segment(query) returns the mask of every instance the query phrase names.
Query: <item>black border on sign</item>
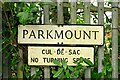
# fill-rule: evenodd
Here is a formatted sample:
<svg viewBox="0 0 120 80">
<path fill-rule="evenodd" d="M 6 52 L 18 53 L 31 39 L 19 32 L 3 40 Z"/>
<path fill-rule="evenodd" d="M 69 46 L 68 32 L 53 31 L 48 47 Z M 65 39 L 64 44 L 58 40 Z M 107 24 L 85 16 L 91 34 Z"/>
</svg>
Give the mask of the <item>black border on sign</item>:
<svg viewBox="0 0 120 80">
<path fill-rule="evenodd" d="M 71 47 L 69 46 L 74 47 L 78 47 L 82 46 L 80 47 L 84 46 L 82 47 L 88 46 L 86 47 L 93 46 L 100 46 L 104 45 L 105 36 L 105 32 L 104 25 L 98 24 L 34 24 L 35 25 L 58 25 L 58 27 L 61 26 L 66 25 L 71 26 L 69 25 L 73 26 L 71 25 L 84 26 L 102 26 L 103 28 L 103 40 L 102 44 L 41 44 L 37 43 L 39 44 L 33 43 L 19 43 L 17 44 L 22 44 L 26 45 L 24 44 L 29 45 L 33 45 L 31 46 L 35 45 L 34 46 L 40 45 L 38 46 L 60 46 L 58 47 L 62 46 L 60 47 L 64 46 L 69 47 L 67 46 Z M 32 25 L 32 24 L 28 24 L 28 25 Z M 17 36 L 17 40 L 18 42 L 18 38 Z M 20 26 L 19 24 L 18 27 Z M 23 24 L 23 26 L 24 26 L 24 25 Z"/>
</svg>

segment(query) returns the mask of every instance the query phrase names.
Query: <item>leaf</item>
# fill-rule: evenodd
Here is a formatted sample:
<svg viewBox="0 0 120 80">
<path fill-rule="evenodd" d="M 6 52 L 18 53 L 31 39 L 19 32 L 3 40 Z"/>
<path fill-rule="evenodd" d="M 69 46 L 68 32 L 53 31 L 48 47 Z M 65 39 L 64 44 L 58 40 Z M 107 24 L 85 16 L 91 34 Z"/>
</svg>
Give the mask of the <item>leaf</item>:
<svg viewBox="0 0 120 80">
<path fill-rule="evenodd" d="M 79 71 L 81 70 L 78 70 L 74 72 L 74 74 L 77 78 L 79 75 Z"/>
<path fill-rule="evenodd" d="M 97 74 L 97 78 L 101 78 L 102 76 L 102 72 L 98 73 Z"/>
<path fill-rule="evenodd" d="M 69 78 L 70 76 L 69 70 L 67 70 L 66 73 L 66 77 Z"/>
<path fill-rule="evenodd" d="M 104 71 L 103 72 L 105 76 L 106 74 L 106 67 L 104 67 Z"/>
<path fill-rule="evenodd" d="M 28 72 L 25 73 L 26 78 L 29 78 L 30 77 L 30 73 Z"/>
<path fill-rule="evenodd" d="M 64 69 L 66 70 L 67 66 L 67 64 L 65 60 L 63 60 L 62 63 Z"/>
<path fill-rule="evenodd" d="M 37 12 L 38 10 L 38 8 L 36 7 L 34 7 L 30 9 L 30 12 Z"/>
<path fill-rule="evenodd" d="M 64 68 L 59 69 L 53 76 L 53 78 L 56 78 L 62 73 L 63 69 Z"/>
<path fill-rule="evenodd" d="M 112 66 L 110 65 L 106 67 L 108 72 L 111 72 L 112 70 Z"/>
<path fill-rule="evenodd" d="M 79 63 L 76 65 L 80 67 L 80 68 L 84 66 L 80 63 Z"/>
<path fill-rule="evenodd" d="M 74 68 L 70 66 L 68 66 L 68 68 L 70 71 L 74 71 Z"/>
<path fill-rule="evenodd" d="M 37 73 L 39 70 L 39 68 L 35 68 L 36 70 Z"/>
<path fill-rule="evenodd" d="M 83 63 L 84 59 L 83 57 L 80 57 L 80 63 Z"/>
<path fill-rule="evenodd" d="M 84 59 L 84 61 L 87 65 L 88 63 L 88 66 L 92 67 L 93 65 L 93 63 L 88 59 Z"/>
<path fill-rule="evenodd" d="M 104 48 L 106 49 L 104 50 L 108 50 L 106 44 Z"/>
<path fill-rule="evenodd" d="M 58 71 L 53 70 L 52 69 L 52 73 L 54 74 Z"/>
<path fill-rule="evenodd" d="M 84 71 L 88 68 L 85 66 L 82 67 L 83 71 Z"/>
<path fill-rule="evenodd" d="M 18 18 L 19 16 L 19 22 L 23 24 L 27 24 L 27 22 L 29 18 L 29 13 L 27 12 L 19 12 L 17 15 Z"/>
<path fill-rule="evenodd" d="M 66 75 L 62 75 L 62 73 L 58 78 L 58 80 L 64 80 L 65 79 L 66 80 Z"/>
<path fill-rule="evenodd" d="M 55 60 L 53 60 L 53 63 L 56 64 L 56 65 L 61 67 L 62 65 L 59 61 Z"/>
<path fill-rule="evenodd" d="M 92 78 L 95 78 L 97 80 L 97 79 L 102 77 L 102 72 L 98 73 L 96 73 L 92 71 Z"/>
</svg>

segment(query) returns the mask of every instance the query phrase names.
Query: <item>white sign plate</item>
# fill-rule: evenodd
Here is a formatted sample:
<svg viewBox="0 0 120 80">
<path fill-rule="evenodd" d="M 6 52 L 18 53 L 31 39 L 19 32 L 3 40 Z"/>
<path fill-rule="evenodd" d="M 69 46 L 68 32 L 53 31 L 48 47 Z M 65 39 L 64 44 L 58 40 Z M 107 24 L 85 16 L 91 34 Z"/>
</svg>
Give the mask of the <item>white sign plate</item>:
<svg viewBox="0 0 120 80">
<path fill-rule="evenodd" d="M 77 60 L 79 60 L 80 56 L 81 57 L 89 59 L 93 64 L 94 62 L 94 48 L 92 47 L 46 47 L 38 46 L 40 47 L 34 46 L 29 46 L 28 49 L 28 63 L 29 65 L 40 66 L 40 65 L 44 66 L 42 65 L 47 66 L 53 66 L 56 64 L 53 64 L 52 60 L 57 60 L 61 61 L 63 60 L 67 61 L 67 65 L 73 66 L 77 65 L 73 63 Z M 86 65 L 85 63 L 82 65 Z"/>
<path fill-rule="evenodd" d="M 97 26 L 93 25 L 95 26 L 79 25 L 65 25 L 61 26 L 55 25 L 27 25 L 23 26 L 21 25 L 19 26 L 18 27 L 18 43 L 23 44 L 62 44 L 69 45 L 67 44 L 72 45 L 103 45 L 103 43 L 104 31 L 103 26 Z"/>
</svg>

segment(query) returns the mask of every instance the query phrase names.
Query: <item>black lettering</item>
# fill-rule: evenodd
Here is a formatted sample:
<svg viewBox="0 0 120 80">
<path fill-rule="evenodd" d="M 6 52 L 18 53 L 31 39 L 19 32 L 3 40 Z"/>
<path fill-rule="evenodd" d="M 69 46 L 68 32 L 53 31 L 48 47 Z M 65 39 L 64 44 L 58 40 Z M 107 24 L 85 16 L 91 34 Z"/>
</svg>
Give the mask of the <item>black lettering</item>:
<svg viewBox="0 0 120 80">
<path fill-rule="evenodd" d="M 62 62 L 63 60 L 67 62 L 68 62 L 68 58 L 43 58 L 44 60 L 44 64 L 47 60 L 47 63 L 52 63 L 53 61 L 54 60 L 58 60 L 56 61 Z"/>
<path fill-rule="evenodd" d="M 45 50 L 43 48 L 42 53 L 43 54 L 45 54 Z"/>
<path fill-rule="evenodd" d="M 43 58 L 45 64 L 45 59 L 47 58 Z"/>
<path fill-rule="evenodd" d="M 62 49 L 58 48 L 57 51 L 58 56 L 59 55 L 61 55 L 59 54 L 64 55 L 63 51 L 64 51 L 63 47 Z"/>
<path fill-rule="evenodd" d="M 83 39 L 85 39 L 85 36 L 86 34 L 89 39 L 91 38 L 91 31 L 89 31 L 89 34 L 84 31 L 83 32 Z"/>
<path fill-rule="evenodd" d="M 77 33 L 75 29 L 75 37 L 76 39 L 80 39 L 81 37 L 81 31 L 79 31 L 79 37 L 77 37 Z"/>
<path fill-rule="evenodd" d="M 73 58 L 73 63 L 74 63 L 78 62 L 80 58 Z"/>
<path fill-rule="evenodd" d="M 47 63 L 50 63 L 50 58 L 47 58 Z"/>
<path fill-rule="evenodd" d="M 89 59 L 90 61 L 90 58 L 86 58 Z"/>
<path fill-rule="evenodd" d="M 50 36 L 52 40 L 53 38 L 51 35 L 52 30 L 48 31 L 50 30 L 47 30 L 47 38 L 48 40 Z"/>
<path fill-rule="evenodd" d="M 76 58 L 73 58 L 73 63 L 77 62 L 76 61 Z"/>
<path fill-rule="evenodd" d="M 44 34 L 43 30 L 38 30 L 38 38 L 39 40 L 40 36 L 44 39 L 46 38 L 42 35 Z"/>
<path fill-rule="evenodd" d="M 62 31 L 58 34 L 57 30 L 55 30 L 55 39 L 59 38 L 58 39 L 61 37 L 62 40 L 63 38 L 63 30 L 60 30 Z"/>
<path fill-rule="evenodd" d="M 65 58 L 65 61 L 68 62 L 68 58 Z"/>
<path fill-rule="evenodd" d="M 80 50 L 77 50 L 77 54 L 80 55 Z"/>
<path fill-rule="evenodd" d="M 98 32 L 100 31 L 92 31 L 94 34 L 94 39 L 96 39 L 97 33 Z"/>
<path fill-rule="evenodd" d="M 73 54 L 72 53 L 71 50 L 72 52 L 71 48 L 69 51 L 69 55 Z"/>
<path fill-rule="evenodd" d="M 60 52 L 60 49 L 57 49 L 57 53 L 59 56 Z"/>
<path fill-rule="evenodd" d="M 30 36 L 29 37 L 30 39 L 32 35 L 35 39 L 36 37 L 34 31 L 35 30 L 32 30 Z"/>
<path fill-rule="evenodd" d="M 54 60 L 57 60 L 55 57 Z"/>
<path fill-rule="evenodd" d="M 36 62 L 36 63 L 40 60 L 37 58 L 31 58 L 31 62 Z"/>
<path fill-rule="evenodd" d="M 44 48 L 42 51 L 42 54 L 47 54 L 48 56 L 48 54 L 52 55 L 51 50 L 52 49 L 45 50 Z"/>
<path fill-rule="evenodd" d="M 37 63 L 38 62 L 38 58 L 35 58 L 35 62 Z"/>
<path fill-rule="evenodd" d="M 51 54 L 52 55 L 50 48 L 49 50 L 46 50 L 46 54 Z"/>
<path fill-rule="evenodd" d="M 31 58 L 31 62 L 34 62 L 34 58 Z"/>
<path fill-rule="evenodd" d="M 44 59 L 44 63 L 47 63 L 45 62 L 50 63 L 50 58 L 42 58 Z"/>
<path fill-rule="evenodd" d="M 23 30 L 23 37 L 24 39 L 26 34 L 27 35 L 28 34 L 28 30 Z"/>
<path fill-rule="evenodd" d="M 71 39 L 73 37 L 73 33 L 69 30 L 68 29 L 65 33 L 65 37 L 68 39 Z M 69 36 L 70 35 L 68 38 L 68 32 L 69 34 L 70 32 Z"/>
<path fill-rule="evenodd" d="M 76 54 L 76 52 L 77 51 L 73 50 L 73 54 Z"/>
</svg>

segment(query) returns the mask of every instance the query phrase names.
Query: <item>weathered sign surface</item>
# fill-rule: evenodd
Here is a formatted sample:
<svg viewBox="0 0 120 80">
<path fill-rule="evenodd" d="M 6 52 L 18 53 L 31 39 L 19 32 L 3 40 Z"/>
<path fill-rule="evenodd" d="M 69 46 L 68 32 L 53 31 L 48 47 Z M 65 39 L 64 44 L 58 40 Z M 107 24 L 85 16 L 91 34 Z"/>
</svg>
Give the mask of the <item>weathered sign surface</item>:
<svg viewBox="0 0 120 80">
<path fill-rule="evenodd" d="M 104 34 L 102 33 L 104 33 L 103 26 L 97 26 L 93 25 L 95 26 L 81 25 L 62 25 L 64 26 L 58 25 L 60 26 L 56 25 L 27 25 L 23 26 L 21 25 L 19 26 L 18 27 L 18 43 L 23 44 L 61 44 L 78 45 L 103 45 L 103 38 Z"/>
<path fill-rule="evenodd" d="M 89 59 L 93 64 L 94 62 L 94 48 L 90 47 L 46 47 L 38 46 L 40 47 L 36 46 L 29 46 L 28 49 L 28 64 L 31 65 L 39 66 L 40 65 L 53 66 L 56 64 L 53 64 L 52 60 L 56 60 L 60 61 L 65 60 L 67 63 L 67 65 L 73 66 L 77 65 L 73 63 L 77 60 L 79 60 L 80 56 L 81 57 Z M 86 65 L 85 63 L 82 65 Z"/>
</svg>

